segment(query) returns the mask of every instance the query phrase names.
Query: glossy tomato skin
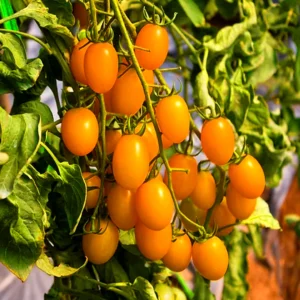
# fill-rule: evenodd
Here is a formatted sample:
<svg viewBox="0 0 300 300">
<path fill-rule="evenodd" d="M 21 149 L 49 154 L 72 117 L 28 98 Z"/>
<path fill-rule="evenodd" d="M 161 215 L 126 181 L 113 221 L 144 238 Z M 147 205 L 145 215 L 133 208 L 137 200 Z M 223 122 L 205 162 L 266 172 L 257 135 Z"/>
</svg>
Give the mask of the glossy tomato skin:
<svg viewBox="0 0 300 300">
<path fill-rule="evenodd" d="M 167 138 L 164 134 L 161 135 L 163 146 L 163 148 L 166 149 L 170 148 L 173 144 L 173 142 Z"/>
<path fill-rule="evenodd" d="M 214 208 L 213 213 L 211 219 L 211 226 L 217 225 L 218 229 L 225 226 L 236 223 L 236 218 L 230 211 L 227 205 L 227 201 L 225 196 L 223 199 L 221 203 Z M 218 232 L 218 236 L 223 236 L 227 235 L 232 232 L 233 228 L 233 226 L 232 226 Z"/>
<path fill-rule="evenodd" d="M 176 300 L 173 293 L 172 288 L 167 285 L 162 283 L 158 283 L 155 287 L 155 291 L 157 295 L 159 300 Z"/>
<path fill-rule="evenodd" d="M 257 200 L 257 198 L 251 199 L 244 197 L 236 191 L 232 185 L 233 184 L 229 184 L 227 188 L 226 193 L 227 205 L 230 211 L 236 218 L 241 220 L 246 219 L 254 212 Z"/>
<path fill-rule="evenodd" d="M 141 185 L 138 189 L 136 193 L 136 202 L 135 202 L 137 214 L 140 221 L 151 230 L 161 230 L 167 226 L 171 221 L 174 210 L 174 206 L 172 198 L 169 190 L 165 184 L 158 178 L 154 178 Z"/>
<path fill-rule="evenodd" d="M 230 164 L 228 172 L 231 184 L 241 195 L 247 198 L 251 198 L 253 199 L 259 197 L 263 193 L 265 186 L 265 176 L 262 168 L 258 161 L 252 156 L 248 154 L 242 160 L 239 164 Z"/>
<path fill-rule="evenodd" d="M 232 127 L 230 123 L 227 119 L 222 117 L 218 117 L 218 118 L 207 121 L 204 124 L 201 133 L 201 143 L 203 151 L 209 160 L 213 163 L 217 165 L 224 165 L 229 161 L 233 154 L 235 145 L 235 141 L 234 132 Z"/>
<path fill-rule="evenodd" d="M 160 100 L 156 107 L 156 111 L 157 121 L 161 131 L 165 136 L 169 140 L 174 143 L 180 143 L 188 136 L 189 132 L 190 116 L 187 104 L 181 96 L 177 95 L 173 95 Z"/>
<path fill-rule="evenodd" d="M 135 227 L 135 234 L 137 246 L 141 253 L 147 258 L 151 260 L 159 260 L 163 258 L 167 253 L 171 245 L 172 235 L 172 231 L 171 224 L 167 225 L 164 229 L 158 231 L 156 230 L 152 230 L 148 228 L 142 223 L 138 222 Z"/>
<path fill-rule="evenodd" d="M 172 184 L 175 195 L 177 200 L 181 200 L 189 196 L 195 188 L 197 180 L 197 163 L 196 159 L 192 156 L 176 153 L 169 160 L 169 164 L 171 168 L 180 168 L 188 170 L 188 172 L 175 171 L 171 173 L 172 180 Z M 168 176 L 166 171 L 164 177 L 164 181 L 167 185 L 168 181 Z"/>
<path fill-rule="evenodd" d="M 93 112 L 86 108 L 73 108 L 66 112 L 66 113 L 63 117 L 61 127 L 61 133 L 62 139 L 65 145 L 71 153 L 75 155 L 82 156 L 89 154 L 95 147 L 97 143 L 99 134 L 99 128 L 97 120 Z"/>
<path fill-rule="evenodd" d="M 210 209 L 213 205 L 215 201 L 216 195 L 216 184 L 214 179 L 212 175 L 209 171 L 200 171 L 197 176 L 196 185 L 193 191 L 190 196 L 193 202 L 197 207 L 201 209 L 206 210 Z"/>
<path fill-rule="evenodd" d="M 116 51 L 114 47 L 109 43 L 94 43 L 87 49 L 84 60 L 84 69 L 86 77 L 88 84 L 93 91 L 97 93 L 105 93 L 112 89 L 113 86 L 117 79 L 118 71 L 118 56 Z"/>
<path fill-rule="evenodd" d="M 185 214 L 190 220 L 201 225 L 203 225 L 204 224 L 207 212 L 206 210 L 199 209 L 193 202 L 190 198 L 185 198 L 187 199 L 182 200 L 180 204 L 180 208 L 181 212 Z M 181 216 L 180 217 L 182 223 L 186 230 L 193 232 L 197 231 L 197 227 L 195 225 L 191 224 L 187 221 Z"/>
<path fill-rule="evenodd" d="M 218 237 L 215 236 L 201 243 L 195 242 L 192 248 L 192 259 L 195 266 L 199 273 L 205 278 L 209 280 L 217 280 L 223 277 L 227 271 L 228 265 L 228 253 L 226 248 L 224 244 Z"/>
<path fill-rule="evenodd" d="M 169 250 L 162 260 L 165 266 L 171 270 L 175 272 L 180 272 L 187 268 L 191 260 L 192 245 L 190 239 L 187 234 L 183 233 L 183 231 L 182 231 L 180 236 L 176 237 L 176 240 L 172 242 L 171 246 Z"/>
<path fill-rule="evenodd" d="M 102 228 L 102 230 L 106 229 L 101 235 L 92 233 L 83 235 L 82 241 L 82 245 L 85 256 L 87 256 L 90 262 L 97 264 L 103 264 L 110 260 L 114 254 L 117 248 L 119 239 L 119 232 L 116 226 L 110 220 L 102 218 L 100 222 L 96 222 L 96 229 L 98 226 L 98 229 Z M 89 222 L 86 227 L 86 230 L 89 230 L 91 226 Z"/>
<path fill-rule="evenodd" d="M 113 156 L 112 164 L 113 172 L 116 182 L 126 189 L 137 189 L 145 180 L 148 173 L 149 167 L 149 155 L 147 147 L 145 143 L 140 136 L 132 134 L 134 135 L 123 135 L 120 139 L 116 146 Z"/>
<path fill-rule="evenodd" d="M 115 149 L 117 144 L 122 136 L 122 134 L 121 130 L 116 130 L 112 129 L 110 130 L 106 130 L 105 134 L 106 144 L 106 155 L 109 155 L 114 152 Z"/>
<path fill-rule="evenodd" d="M 117 184 L 110 190 L 108 195 L 107 202 L 107 206 L 110 217 L 114 223 L 117 227 L 123 230 L 128 230 L 134 227 L 137 221 L 137 215 L 135 205 L 135 192 L 131 190 L 124 189 L 124 188 Z"/>
<path fill-rule="evenodd" d="M 88 27 L 87 26 L 89 21 L 88 13 L 83 4 L 79 2 L 75 2 L 74 4 L 73 2 L 73 14 L 76 20 L 79 20 L 80 24 L 80 29 L 84 29 Z"/>
<path fill-rule="evenodd" d="M 93 175 L 93 173 L 89 172 L 83 172 L 82 175 L 86 182 L 87 187 L 93 187 L 93 188 L 97 187 L 97 189 L 94 189 L 87 191 L 86 204 L 86 208 L 90 209 L 91 208 L 95 208 L 97 204 L 99 197 L 100 192 L 101 180 L 98 175 Z"/>
<path fill-rule="evenodd" d="M 72 74 L 76 80 L 78 82 L 86 85 L 88 84 L 84 68 L 84 60 L 87 49 L 91 46 L 91 44 L 87 38 L 85 38 L 78 42 L 74 47 L 71 54 L 70 59 L 70 67 Z"/>
<path fill-rule="evenodd" d="M 138 61 L 141 67 L 147 70 L 153 70 L 159 68 L 164 62 L 167 56 L 168 52 L 169 42 L 168 33 L 165 28 L 158 25 L 152 24 L 146 24 L 140 31 L 137 36 L 135 45 L 151 51 L 150 52 L 144 51 L 140 49 L 135 49 L 135 53 Z"/>
<path fill-rule="evenodd" d="M 125 67 L 121 68 L 119 73 L 121 76 L 117 79 L 115 84 L 112 90 L 112 96 L 111 103 L 112 111 L 116 113 L 128 115 L 128 116 L 136 114 L 141 108 L 145 99 L 145 94 L 141 83 L 136 71 L 132 68 L 128 70 L 124 73 L 124 68 Z M 148 84 L 154 84 L 154 75 L 153 71 L 144 70 L 143 74 L 145 79 Z M 149 94 L 151 94 L 153 87 L 148 87 Z"/>
</svg>

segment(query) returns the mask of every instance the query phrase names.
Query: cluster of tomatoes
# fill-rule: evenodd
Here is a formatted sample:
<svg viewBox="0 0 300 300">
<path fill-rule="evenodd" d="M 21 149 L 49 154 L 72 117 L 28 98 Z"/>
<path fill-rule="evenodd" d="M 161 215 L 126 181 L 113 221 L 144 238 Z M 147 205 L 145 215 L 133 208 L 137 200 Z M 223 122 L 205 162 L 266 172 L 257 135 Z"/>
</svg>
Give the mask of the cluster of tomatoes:
<svg viewBox="0 0 300 300">
<path fill-rule="evenodd" d="M 227 170 L 230 182 L 225 190 L 223 201 L 219 204 L 215 204 L 217 192 L 215 179 L 208 170 L 199 170 L 196 158 L 188 152 L 174 154 L 168 161 L 169 166 L 163 174 L 152 172 L 157 158 L 163 150 L 185 141 L 190 136 L 190 113 L 186 102 L 180 95 L 172 94 L 152 103 L 155 113 L 155 121 L 145 113 L 134 129 L 106 128 L 104 149 L 107 156 L 106 176 L 111 171 L 115 183 L 101 182 L 99 173 L 83 172 L 87 187 L 97 188 L 87 191 L 86 209 L 94 209 L 99 200 L 99 189 L 103 184 L 108 217 L 96 220 L 96 229 L 101 229 L 101 234 L 92 233 L 84 235 L 82 241 L 84 253 L 93 264 L 104 264 L 115 254 L 119 240 L 119 229 L 126 230 L 134 229 L 137 246 L 143 256 L 150 260 L 162 260 L 166 267 L 176 272 L 184 270 L 192 260 L 197 270 L 208 280 L 217 280 L 224 275 L 228 266 L 228 255 L 225 245 L 219 237 L 229 233 L 237 219 L 245 219 L 254 211 L 257 197 L 263 192 L 265 181 L 263 170 L 255 158 L 250 155 L 243 156 L 239 162 L 232 160 L 235 146 L 235 137 L 233 128 L 229 120 L 221 116 L 205 121 L 201 129 L 201 147 L 210 162 Z M 83 39 L 74 47 L 70 61 L 71 70 L 77 82 L 89 86 L 95 93 L 104 94 L 106 112 L 132 118 L 140 113 L 145 100 L 144 90 L 135 68 L 119 62 L 117 51 L 110 42 L 89 43 L 87 39 Z M 88 155 L 96 146 L 99 141 L 99 122 L 93 111 L 85 107 L 68 109 L 62 120 L 61 133 L 64 144 L 71 153 L 79 156 Z M 147 24 L 140 30 L 135 41 L 135 55 L 148 85 L 148 91 L 151 95 L 155 78 L 153 70 L 159 68 L 165 60 L 168 52 L 168 35 L 165 28 L 154 24 Z M 214 207 L 210 223 L 210 229 L 226 227 L 212 237 L 201 241 L 192 241 L 188 234 L 198 230 L 197 224 L 203 226 L 208 210 Z M 178 218 L 173 218 L 178 202 L 180 210 L 175 216 L 179 215 L 183 227 L 176 228 Z M 86 227 L 87 232 L 91 226 L 90 222 Z"/>
</svg>

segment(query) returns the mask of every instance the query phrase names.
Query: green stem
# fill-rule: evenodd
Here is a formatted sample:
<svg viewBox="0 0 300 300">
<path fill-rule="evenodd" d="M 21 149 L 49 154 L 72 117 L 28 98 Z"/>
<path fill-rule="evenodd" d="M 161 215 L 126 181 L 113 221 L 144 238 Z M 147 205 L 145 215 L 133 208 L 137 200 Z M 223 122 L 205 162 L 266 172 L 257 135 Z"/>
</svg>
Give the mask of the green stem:
<svg viewBox="0 0 300 300">
<path fill-rule="evenodd" d="M 38 38 L 30 34 L 19 31 L 12 30 L 6 29 L 4 29 L 0 28 L 0 32 L 9 33 L 20 35 L 29 39 L 31 39 L 35 41 L 41 45 L 51 56 L 52 52 L 49 46 L 41 40 Z"/>
<path fill-rule="evenodd" d="M 141 70 L 134 51 L 134 47 L 131 41 L 130 36 L 127 31 L 118 3 L 118 0 L 111 0 L 115 15 L 119 23 L 122 34 L 128 47 L 128 51 L 132 59 L 132 63 L 141 82 L 144 91 L 146 102 L 146 106 L 152 121 L 156 134 L 159 146 L 159 152 L 165 166 L 168 177 L 168 185 L 174 204 L 176 210 L 185 220 L 191 224 L 195 225 L 203 233 L 204 227 L 196 223 L 191 220 L 180 211 L 178 203 L 173 189 L 172 182 L 172 172 L 167 158 L 164 151 L 161 135 L 156 119 L 154 110 L 152 104 L 150 95 L 148 89 L 148 85 L 145 79 Z M 158 69 L 155 72 L 164 83 L 165 81 Z M 148 3 L 150 2 L 142 0 L 143 3 Z M 151 8 L 153 5 L 151 2 Z"/>
<path fill-rule="evenodd" d="M 60 286 L 60 292 L 67 295 L 73 295 L 79 297 L 83 297 L 83 299 L 100 300 L 104 300 L 107 298 L 104 298 L 94 293 L 87 292 L 79 290 L 69 288 L 64 286 Z"/>
<path fill-rule="evenodd" d="M 54 127 L 62 122 L 62 119 L 60 119 L 54 122 L 52 122 L 43 126 L 42 127 L 42 132 L 44 132 Z"/>
<path fill-rule="evenodd" d="M 132 22 L 130 20 L 126 14 L 120 7 L 120 4 L 119 6 L 122 16 L 123 19 L 127 28 L 129 31 L 132 38 L 135 39 L 137 35 L 136 28 Z"/>
<path fill-rule="evenodd" d="M 219 232 L 227 228 L 235 226 L 240 224 L 240 223 L 238 220 L 237 222 L 230 224 L 227 225 L 222 227 L 218 228 L 218 232 Z"/>
<path fill-rule="evenodd" d="M 106 125 L 106 117 L 107 115 L 105 107 L 105 103 L 103 94 L 100 94 L 100 100 L 99 98 L 100 104 L 100 127 L 101 145 L 102 149 L 101 154 L 101 163 L 100 170 L 101 178 L 100 176 L 101 181 L 99 197 L 97 204 L 93 212 L 92 219 L 95 219 L 99 212 L 99 208 L 101 208 L 105 205 L 104 198 L 104 189 L 105 169 L 107 159 L 106 150 L 106 141 L 105 137 Z"/>
<path fill-rule="evenodd" d="M 40 146 L 44 147 L 48 153 L 54 161 L 56 164 L 57 165 L 61 164 L 60 163 L 49 147 L 44 143 L 42 142 L 40 142 Z"/>
<path fill-rule="evenodd" d="M 94 0 L 89 0 L 90 6 L 90 13 L 93 27 L 92 31 L 93 35 L 93 39 L 94 41 L 98 41 L 98 31 L 97 24 L 97 11 L 96 6 Z"/>
<path fill-rule="evenodd" d="M 187 296 L 188 300 L 192 300 L 194 298 L 194 294 L 192 290 L 190 289 L 185 280 L 179 273 L 175 273 L 176 278 L 182 289 L 186 296 Z"/>
<path fill-rule="evenodd" d="M 220 180 L 218 185 L 216 199 L 213 206 L 208 210 L 205 221 L 204 225 L 205 229 L 207 229 L 212 215 L 213 211 L 216 206 L 220 204 L 224 196 L 224 186 L 226 178 L 226 174 L 224 170 L 220 167 L 217 167 L 220 173 Z"/>
</svg>

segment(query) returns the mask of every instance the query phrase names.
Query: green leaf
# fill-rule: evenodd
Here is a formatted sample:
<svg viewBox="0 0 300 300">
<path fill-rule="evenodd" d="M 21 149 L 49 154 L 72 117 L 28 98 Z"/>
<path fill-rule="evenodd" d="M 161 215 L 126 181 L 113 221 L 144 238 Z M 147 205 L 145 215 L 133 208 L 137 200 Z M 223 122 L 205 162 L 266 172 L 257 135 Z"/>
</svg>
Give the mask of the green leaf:
<svg viewBox="0 0 300 300">
<path fill-rule="evenodd" d="M 72 9 L 72 5 L 71 1 L 67 0 L 42 0 L 45 6 L 49 8 L 49 13 L 53 14 L 54 16 L 55 14 L 58 19 L 58 23 L 64 26 L 70 27 L 74 25 L 75 21 L 74 14 L 73 16 Z"/>
<path fill-rule="evenodd" d="M 135 235 L 134 229 L 133 229 L 126 231 L 120 230 L 120 234 L 119 239 L 122 247 L 129 252 L 135 255 L 140 255 L 140 252 L 136 246 Z"/>
<path fill-rule="evenodd" d="M 257 198 L 257 202 L 255 210 L 249 218 L 244 220 L 241 222 L 242 224 L 253 225 L 258 225 L 262 227 L 273 229 L 281 229 L 278 220 L 275 219 L 270 212 L 268 204 L 261 198 Z"/>
<path fill-rule="evenodd" d="M 47 255 L 43 252 L 42 253 L 36 263 L 37 267 L 44 272 L 51 276 L 60 277 L 64 277 L 69 276 L 74 274 L 86 265 L 88 261 L 88 259 L 87 258 L 85 262 L 81 267 L 77 268 L 72 267 L 61 262 L 58 266 L 54 266 Z"/>
<path fill-rule="evenodd" d="M 216 0 L 216 4 L 219 12 L 223 18 L 227 19 L 231 19 L 232 18 L 237 14 L 238 10 L 238 1 L 236 0 Z"/>
<path fill-rule="evenodd" d="M 203 14 L 201 10 L 194 0 L 178 0 L 181 6 L 184 11 L 195 27 L 200 27 L 205 24 L 205 19 Z"/>
<path fill-rule="evenodd" d="M 218 52 L 225 51 L 233 45 L 238 39 L 240 35 L 241 35 L 255 24 L 257 23 L 256 11 L 254 3 L 249 1 L 244 1 L 243 3 L 244 7 L 244 11 L 247 17 L 243 22 L 234 24 L 233 26 L 226 26 L 219 30 L 215 38 L 203 44 L 211 51 L 214 52 Z"/>
<path fill-rule="evenodd" d="M 209 107 L 210 109 L 209 111 L 207 108 L 206 112 L 210 114 L 211 112 L 215 112 L 215 103 L 214 99 L 210 96 L 208 89 L 209 78 L 208 74 L 206 70 L 202 70 L 196 77 L 195 88 L 194 87 L 195 98 L 197 102 L 197 105 L 201 107 Z"/>
<path fill-rule="evenodd" d="M 24 45 L 21 40 L 17 35 L 9 33 L 3 34 L 5 33 L 0 33 L 0 41 L 1 47 L 7 55 L 8 52 L 11 59 L 11 63 L 17 68 L 22 68 L 26 65 L 27 61 L 26 53 Z"/>
<path fill-rule="evenodd" d="M 248 226 L 250 238 L 252 245 L 256 258 L 261 260 L 264 259 L 264 246 L 261 229 L 259 226 L 255 225 L 250 225 Z"/>
<path fill-rule="evenodd" d="M 230 89 L 230 95 L 229 104 L 228 106 L 225 110 L 227 116 L 232 122 L 237 130 L 242 126 L 245 120 L 250 103 L 250 93 L 244 88 L 239 86 L 233 85 L 232 85 Z"/>
<path fill-rule="evenodd" d="M 142 277 L 137 277 L 134 282 L 133 285 L 133 289 L 136 291 L 137 299 L 142 300 L 158 300 L 153 287 L 150 282 Z"/>
<path fill-rule="evenodd" d="M 87 188 L 81 172 L 80 166 L 76 164 L 71 165 L 67 162 L 56 162 L 57 168 L 58 166 L 59 176 L 55 171 L 51 172 L 51 174 L 58 182 L 54 190 L 57 193 L 61 194 L 64 204 L 65 211 L 67 216 L 70 232 L 71 235 L 75 232 L 81 217 L 83 211 L 85 206 Z"/>
<path fill-rule="evenodd" d="M 0 201 L 0 225 L 1 229 L 0 250 L 0 262 L 4 264 L 8 269 L 23 281 L 27 278 L 34 264 L 41 254 L 44 244 L 44 230 L 43 226 L 44 210 L 41 204 L 42 202 L 40 193 L 33 179 L 23 175 L 14 182 L 13 191 L 6 199 Z"/>
<path fill-rule="evenodd" d="M 0 94 L 9 93 L 19 91 L 23 91 L 27 90 L 33 86 L 37 80 L 40 74 L 43 67 L 42 61 L 39 59 L 35 59 L 30 61 L 20 69 L 12 69 L 5 63 L 0 61 Z"/>
<path fill-rule="evenodd" d="M 269 79 L 273 76 L 277 69 L 277 58 L 276 53 L 272 45 L 268 44 L 268 40 L 267 39 L 263 53 L 264 57 L 263 61 L 257 69 L 255 69 L 251 72 L 247 73 L 248 82 L 251 84 L 256 85 L 259 83 L 263 83 Z"/>
<path fill-rule="evenodd" d="M 0 166 L 0 199 L 3 199 L 9 196 L 13 189 L 15 180 L 20 177 L 25 170 L 26 166 L 34 156 L 38 150 L 41 137 L 41 122 L 39 116 L 34 114 L 26 114 L 14 116 L 10 116 L 0 107 L 0 121 L 2 134 L 1 137 L 0 152 L 4 152 L 9 155 L 9 159 L 6 164 Z"/>
<path fill-rule="evenodd" d="M 210 282 L 204 278 L 197 272 L 195 275 L 195 287 L 193 300 L 203 300 L 201 299 L 210 300 L 214 300 L 215 298 L 215 296 L 211 293 L 210 288 Z"/>
<path fill-rule="evenodd" d="M 226 243 L 227 249 L 229 256 L 229 266 L 224 278 L 224 287 L 222 297 L 223 300 L 238 300 L 247 298 L 247 292 L 249 288 L 248 283 L 246 279 L 246 275 L 248 271 L 247 257 L 248 247 L 244 234 L 240 230 L 235 229 L 231 234 Z"/>
<path fill-rule="evenodd" d="M 48 12 L 48 8 L 45 6 L 41 0 L 32 0 L 27 7 L 15 13 L 15 16 L 22 17 L 27 17 L 35 20 L 41 27 L 51 31 L 51 33 L 62 37 L 69 46 L 72 46 L 73 42 L 73 34 L 69 31 L 67 27 L 63 26 L 58 23 L 58 19 L 55 15 Z"/>
<path fill-rule="evenodd" d="M 293 39 L 296 45 L 297 49 L 295 66 L 294 77 L 294 83 L 295 89 L 298 93 L 300 90 L 300 26 L 299 26 L 293 30 Z"/>
<path fill-rule="evenodd" d="M 19 105 L 15 111 L 16 114 L 32 113 L 39 114 L 41 118 L 42 126 L 50 123 L 54 121 L 52 113 L 48 105 L 45 104 L 40 102 L 34 101 L 29 101 L 20 105 Z"/>
</svg>

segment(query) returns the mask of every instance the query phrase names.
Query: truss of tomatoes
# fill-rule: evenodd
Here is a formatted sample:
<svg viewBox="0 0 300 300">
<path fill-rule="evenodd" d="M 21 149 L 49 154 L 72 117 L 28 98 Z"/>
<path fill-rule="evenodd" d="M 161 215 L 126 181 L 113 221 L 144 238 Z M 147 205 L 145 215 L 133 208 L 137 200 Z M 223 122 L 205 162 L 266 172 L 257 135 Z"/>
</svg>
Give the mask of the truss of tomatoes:
<svg viewBox="0 0 300 300">
<path fill-rule="evenodd" d="M 100 177 L 90 172 L 83 173 L 87 186 L 97 188 L 87 191 L 86 209 L 95 209 L 99 196 L 99 188 L 103 183 L 107 199 L 106 203 L 109 217 L 96 221 L 96 227 L 107 229 L 101 234 L 85 234 L 82 241 L 84 253 L 93 264 L 104 264 L 115 254 L 119 239 L 119 229 L 128 230 L 134 228 L 137 247 L 148 260 L 162 260 L 166 267 L 176 272 L 184 270 L 192 260 L 200 274 L 210 280 L 217 280 L 225 275 L 228 265 L 228 255 L 225 245 L 219 237 L 230 233 L 233 227 L 226 228 L 213 237 L 200 242 L 192 242 L 187 232 L 196 232 L 198 227 L 182 218 L 183 229 L 178 230 L 175 237 L 171 224 L 174 213 L 174 202 L 168 185 L 168 173 L 146 180 L 151 168 L 150 163 L 159 153 L 159 144 L 154 125 L 149 118 L 145 123 L 137 125 L 144 128 L 142 135 L 124 133 L 120 130 L 107 129 L 105 134 L 106 144 L 106 153 L 111 159 L 111 167 L 115 183 L 101 182 Z M 117 53 L 113 45 L 107 42 L 99 43 L 88 43 L 88 39 L 83 39 L 74 47 L 70 61 L 71 70 L 77 82 L 87 85 L 96 93 L 104 94 L 106 111 L 129 116 L 135 115 L 142 107 L 145 99 L 144 90 L 135 69 L 120 65 Z M 222 227 L 235 223 L 236 219 L 246 219 L 254 211 L 257 197 L 261 195 L 265 186 L 265 179 L 263 171 L 256 159 L 250 155 L 245 155 L 240 162 L 229 164 L 228 173 L 230 181 L 222 202 L 214 208 L 210 226 Z M 188 154 L 175 153 L 169 160 L 170 168 L 185 168 L 188 172 L 175 171 L 171 173 L 172 185 L 176 201 L 180 201 L 180 210 L 191 220 L 203 225 L 207 212 L 214 204 L 216 197 L 216 181 L 209 171 L 198 171 L 196 158 Z M 99 138 L 99 126 L 96 116 L 90 109 L 82 107 L 68 110 L 63 117 L 61 129 L 62 140 L 69 151 L 75 155 L 82 156 L 89 154 L 95 148 Z M 155 116 L 160 132 L 163 147 L 167 150 L 171 145 L 181 143 L 189 136 L 190 124 L 190 113 L 186 102 L 180 95 L 171 95 L 160 99 L 155 108 Z M 147 84 L 154 85 L 154 70 L 160 67 L 165 60 L 168 52 L 168 34 L 164 27 L 153 24 L 147 24 L 137 33 L 135 54 Z M 218 166 L 226 165 L 233 156 L 235 145 L 235 135 L 231 124 L 224 116 L 204 121 L 201 131 L 201 147 L 208 160 Z M 150 49 L 149 53 L 140 48 Z M 91 228 L 88 223 L 85 230 Z M 153 91 L 150 85 L 149 94 Z"/>
</svg>

